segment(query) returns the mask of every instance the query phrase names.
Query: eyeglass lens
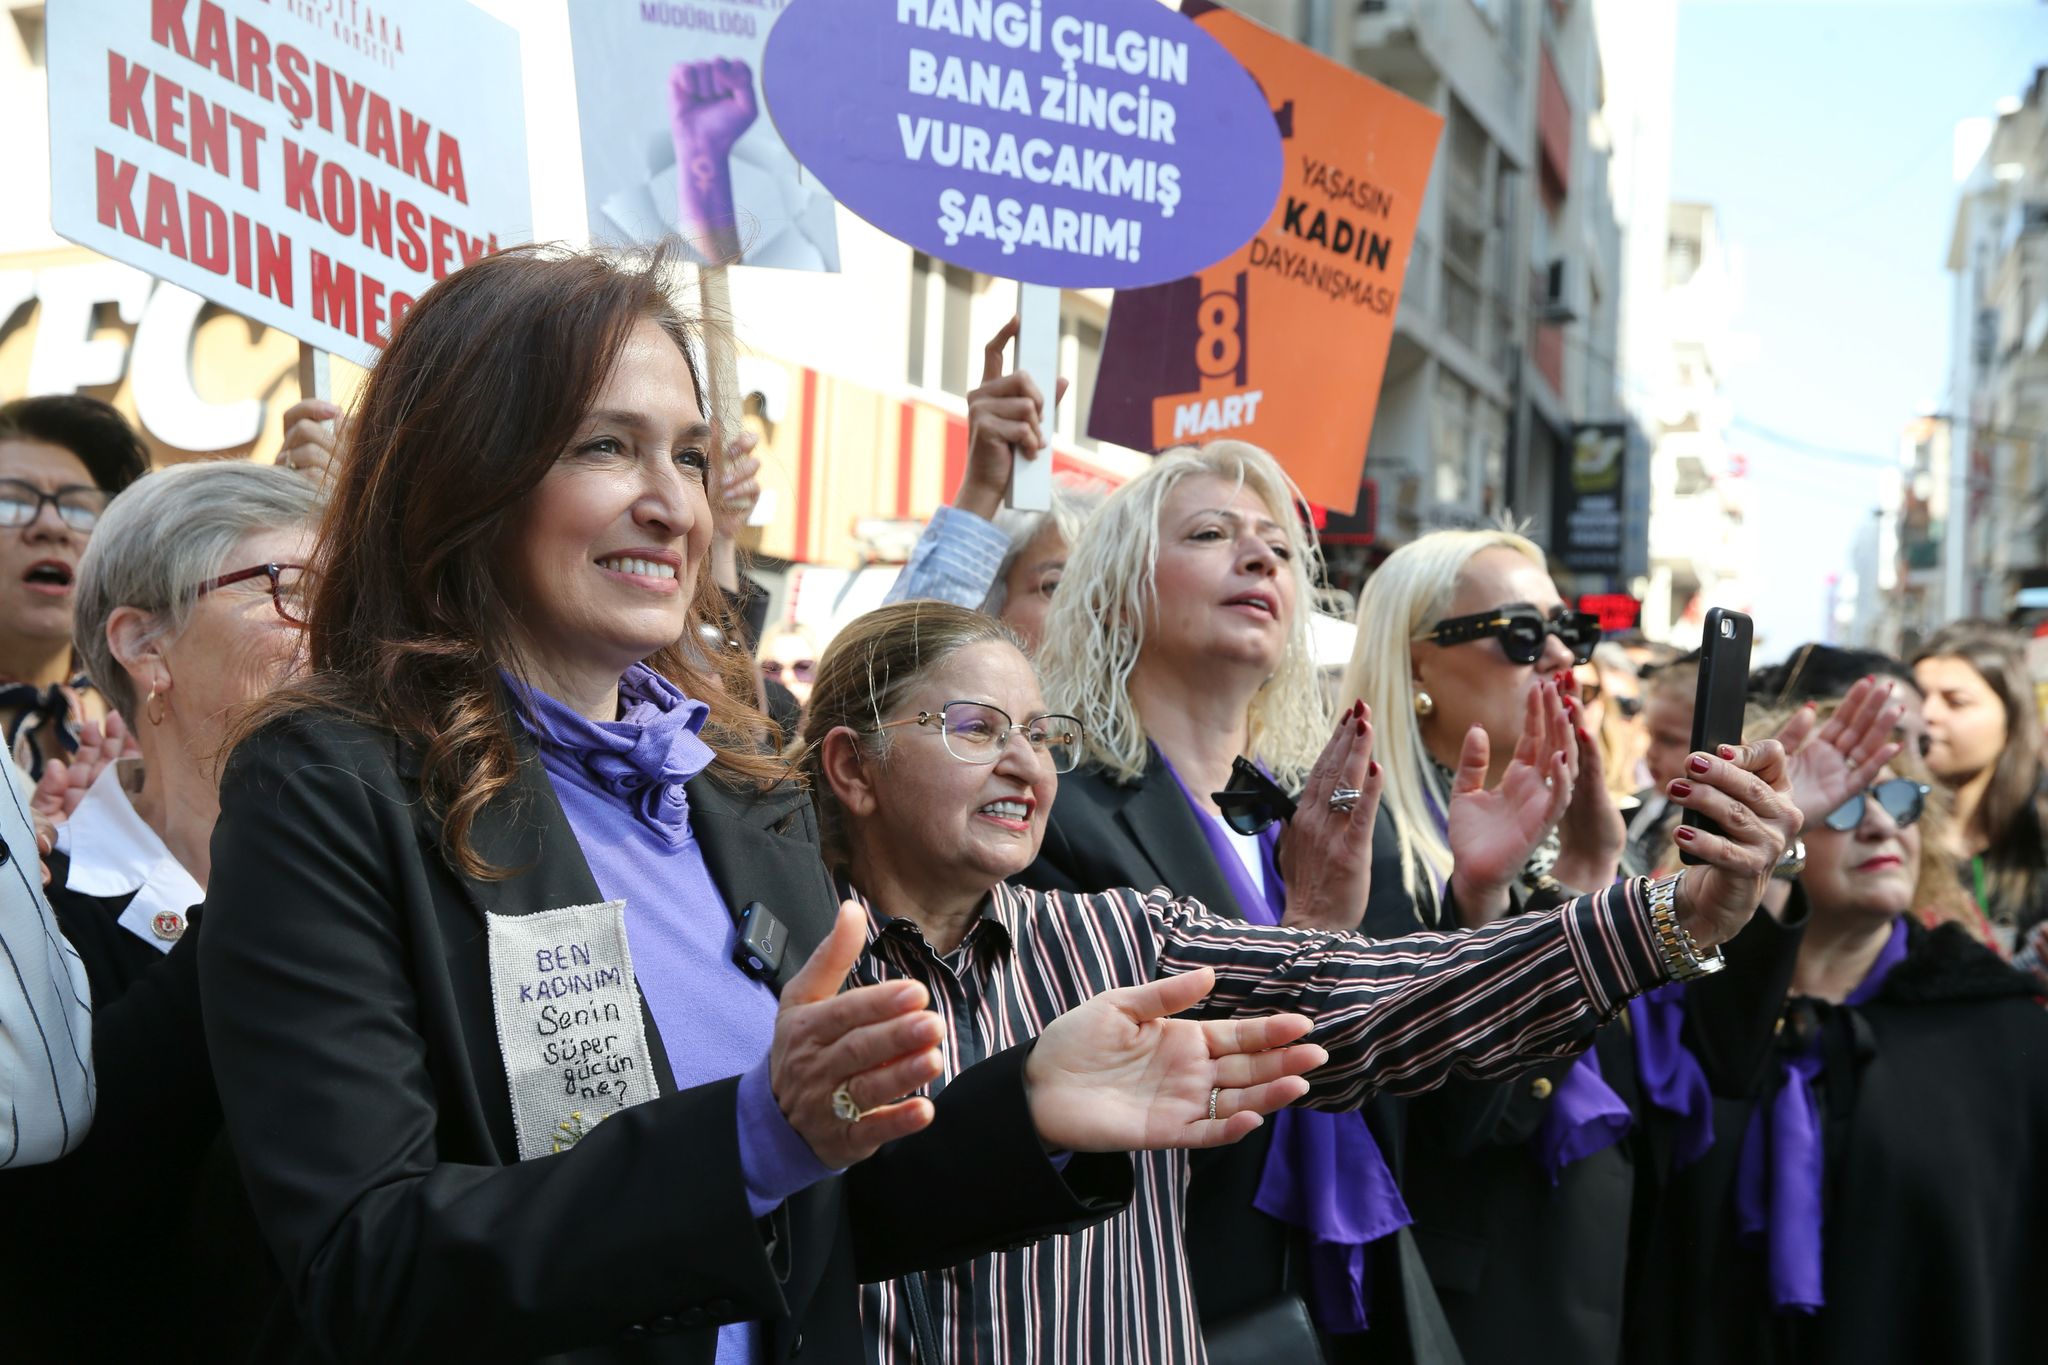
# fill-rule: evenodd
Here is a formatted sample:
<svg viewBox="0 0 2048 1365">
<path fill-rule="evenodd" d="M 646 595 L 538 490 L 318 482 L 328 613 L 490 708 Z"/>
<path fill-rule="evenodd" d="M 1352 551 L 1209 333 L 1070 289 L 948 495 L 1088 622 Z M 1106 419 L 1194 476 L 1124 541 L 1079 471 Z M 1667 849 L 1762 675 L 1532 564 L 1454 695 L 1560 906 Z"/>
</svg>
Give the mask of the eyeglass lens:
<svg viewBox="0 0 2048 1365">
<path fill-rule="evenodd" d="M 949 703 L 942 711 L 942 736 L 949 752 L 966 763 L 989 764 L 996 761 L 1012 727 L 1021 731 L 1033 749 L 1046 755 L 1057 774 L 1071 771 L 1079 762 L 1080 740 L 1078 727 L 1068 716 L 1044 716 L 1014 727 L 1007 714 L 995 708 L 967 702 Z"/>
<path fill-rule="evenodd" d="M 1830 829 L 1845 833 L 1859 828 L 1865 814 L 1865 801 L 1874 796 L 1879 805 L 1899 828 L 1905 828 L 1917 822 L 1923 812 L 1926 787 L 1909 779 L 1899 778 L 1886 781 L 1853 796 L 1825 818 L 1824 824 Z"/>
<path fill-rule="evenodd" d="M 310 581 L 303 566 L 279 566 L 273 580 L 273 599 L 280 614 L 293 623 L 303 625 L 307 623 Z"/>
<path fill-rule="evenodd" d="M 36 519 L 45 503 L 55 506 L 61 521 L 74 532 L 89 532 L 94 528 L 106 505 L 107 495 L 98 489 L 77 486 L 64 488 L 55 493 L 46 493 L 23 481 L 0 478 L 0 526 L 15 528 L 27 526 Z"/>
</svg>

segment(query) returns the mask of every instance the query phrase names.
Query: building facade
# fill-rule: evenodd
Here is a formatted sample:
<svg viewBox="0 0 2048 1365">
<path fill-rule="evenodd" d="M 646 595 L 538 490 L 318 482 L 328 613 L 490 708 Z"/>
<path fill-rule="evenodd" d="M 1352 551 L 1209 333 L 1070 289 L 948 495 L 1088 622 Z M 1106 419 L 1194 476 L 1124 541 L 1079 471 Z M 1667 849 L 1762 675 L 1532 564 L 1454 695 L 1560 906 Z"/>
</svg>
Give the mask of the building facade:
<svg viewBox="0 0 2048 1365">
<path fill-rule="evenodd" d="M 1942 411 L 1931 420 L 1940 431 L 1941 467 L 1913 465 L 1907 477 L 1920 483 L 1937 477 L 1944 486 L 1939 518 L 1907 499 L 1899 536 L 1909 575 L 1924 561 L 1938 561 L 1942 592 L 1901 623 L 1908 635 L 1959 616 L 2003 616 L 2013 609 L 2024 591 L 2048 588 L 2048 67 L 2041 67 L 2022 94 L 2002 101 L 1994 119 L 1966 121 L 1956 132 L 1958 187 L 1947 265 L 1953 289 L 1950 364 Z"/>
</svg>

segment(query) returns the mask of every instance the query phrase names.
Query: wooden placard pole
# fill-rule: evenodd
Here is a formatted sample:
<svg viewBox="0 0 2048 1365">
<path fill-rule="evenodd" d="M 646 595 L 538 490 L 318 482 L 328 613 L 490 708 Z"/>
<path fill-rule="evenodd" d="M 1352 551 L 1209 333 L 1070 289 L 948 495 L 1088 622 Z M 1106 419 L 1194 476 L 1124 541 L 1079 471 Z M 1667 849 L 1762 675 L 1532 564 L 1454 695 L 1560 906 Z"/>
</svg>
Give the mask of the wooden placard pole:
<svg viewBox="0 0 2048 1365">
<path fill-rule="evenodd" d="M 1017 313 L 1020 323 L 1017 345 L 1017 370 L 1030 376 L 1044 397 L 1042 429 L 1047 445 L 1031 460 L 1014 454 L 1007 506 L 1028 511 L 1046 511 L 1051 507 L 1053 453 L 1050 444 L 1056 424 L 1055 404 L 1058 382 L 1060 291 L 1058 287 L 1019 283 Z"/>
<path fill-rule="evenodd" d="M 301 400 L 316 399 L 332 402 L 330 356 L 328 352 L 302 341 L 298 350 L 297 373 Z"/>
<path fill-rule="evenodd" d="M 708 324 L 703 331 L 707 384 L 713 412 L 706 414 L 723 439 L 730 440 L 740 432 L 742 418 L 735 341 L 732 330 L 732 311 L 726 266 L 707 265 L 699 268 L 699 294 L 702 313 Z"/>
</svg>

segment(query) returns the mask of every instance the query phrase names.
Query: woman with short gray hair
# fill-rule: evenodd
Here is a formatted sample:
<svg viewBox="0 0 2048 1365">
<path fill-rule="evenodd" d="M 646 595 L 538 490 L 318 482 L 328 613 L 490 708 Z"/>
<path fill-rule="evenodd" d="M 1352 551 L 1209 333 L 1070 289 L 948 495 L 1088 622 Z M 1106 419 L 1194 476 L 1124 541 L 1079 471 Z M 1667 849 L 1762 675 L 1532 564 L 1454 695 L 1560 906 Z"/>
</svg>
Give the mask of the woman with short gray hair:
<svg viewBox="0 0 2048 1365">
<path fill-rule="evenodd" d="M 74 638 L 86 672 L 126 722 L 143 756 L 106 766 L 61 831 L 51 865 L 50 899 L 87 969 L 96 1006 L 117 997 L 184 935 L 188 909 L 203 899 L 217 799 L 218 764 L 229 719 L 242 705 L 266 694 L 292 668 L 301 637 L 306 569 L 319 508 L 318 488 L 302 476 L 278 468 L 235 461 L 186 464 L 148 474 L 108 504 L 79 567 Z"/>
</svg>

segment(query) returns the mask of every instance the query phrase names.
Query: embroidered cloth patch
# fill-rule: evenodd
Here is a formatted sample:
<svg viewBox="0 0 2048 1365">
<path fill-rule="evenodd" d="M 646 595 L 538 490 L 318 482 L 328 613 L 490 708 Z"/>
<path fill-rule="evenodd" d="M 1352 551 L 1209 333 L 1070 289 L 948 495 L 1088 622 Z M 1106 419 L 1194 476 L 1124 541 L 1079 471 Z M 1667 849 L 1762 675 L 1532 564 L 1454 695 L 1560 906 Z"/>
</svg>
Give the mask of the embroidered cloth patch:
<svg viewBox="0 0 2048 1365">
<path fill-rule="evenodd" d="M 657 1091 L 624 924 L 624 900 L 515 916 L 487 915 L 496 1028 L 509 1082 L 520 1160 L 565 1150 L 611 1113 L 654 1097 Z"/>
</svg>

